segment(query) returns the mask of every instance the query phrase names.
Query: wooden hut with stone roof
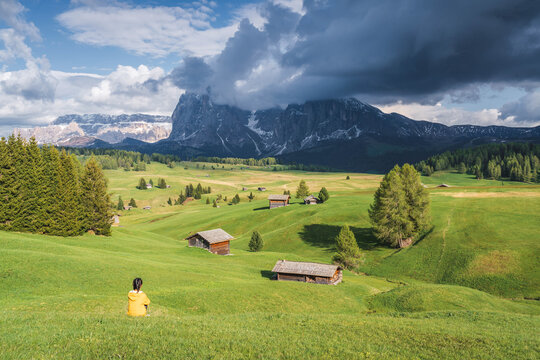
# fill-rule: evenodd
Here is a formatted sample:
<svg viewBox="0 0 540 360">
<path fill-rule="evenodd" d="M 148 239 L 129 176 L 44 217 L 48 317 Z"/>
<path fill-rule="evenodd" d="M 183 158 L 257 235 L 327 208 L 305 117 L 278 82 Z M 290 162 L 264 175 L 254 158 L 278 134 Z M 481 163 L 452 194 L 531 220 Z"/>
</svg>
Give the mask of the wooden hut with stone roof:
<svg viewBox="0 0 540 360">
<path fill-rule="evenodd" d="M 197 247 L 205 249 L 210 252 L 220 255 L 230 255 L 230 249 L 229 242 L 234 238 L 229 234 L 221 229 L 213 229 L 215 230 L 202 231 L 192 235 L 186 238 L 185 240 L 188 240 L 189 247 Z"/>
<path fill-rule="evenodd" d="M 278 260 L 272 271 L 276 274 L 276 280 L 295 281 L 323 284 L 329 284 L 336 285 L 342 281 L 342 267 L 335 265 L 306 262 L 298 262 L 282 260 Z"/>
<path fill-rule="evenodd" d="M 289 195 L 270 195 L 268 196 L 269 204 L 269 208 L 272 209 L 274 208 L 288 206 L 290 197 Z"/>
</svg>

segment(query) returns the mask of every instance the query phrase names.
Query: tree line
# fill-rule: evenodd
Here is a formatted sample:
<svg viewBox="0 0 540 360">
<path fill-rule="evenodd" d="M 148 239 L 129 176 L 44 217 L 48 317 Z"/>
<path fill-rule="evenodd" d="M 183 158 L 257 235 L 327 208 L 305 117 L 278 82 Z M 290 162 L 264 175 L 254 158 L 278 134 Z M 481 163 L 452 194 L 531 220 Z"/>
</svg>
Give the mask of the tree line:
<svg viewBox="0 0 540 360">
<path fill-rule="evenodd" d="M 74 155 L 68 154 L 65 150 L 59 151 L 53 146 L 39 147 L 34 138 L 28 140 L 13 136 L 0 139 L 0 230 L 29 232 L 65 236 L 79 235 L 89 230 L 102 235 L 110 235 L 111 219 L 110 198 L 107 192 L 107 182 L 102 170 L 95 158 L 91 157 L 83 166 Z"/>
<path fill-rule="evenodd" d="M 434 171 L 454 169 L 461 173 L 466 173 L 474 176 L 478 179 L 488 178 L 489 179 L 501 179 L 506 178 L 514 181 L 529 182 L 540 182 L 540 145 L 529 143 L 509 143 L 507 144 L 494 144 L 484 145 L 472 148 L 449 151 L 429 158 L 416 164 L 416 168 L 426 176 L 430 176 Z"/>
</svg>

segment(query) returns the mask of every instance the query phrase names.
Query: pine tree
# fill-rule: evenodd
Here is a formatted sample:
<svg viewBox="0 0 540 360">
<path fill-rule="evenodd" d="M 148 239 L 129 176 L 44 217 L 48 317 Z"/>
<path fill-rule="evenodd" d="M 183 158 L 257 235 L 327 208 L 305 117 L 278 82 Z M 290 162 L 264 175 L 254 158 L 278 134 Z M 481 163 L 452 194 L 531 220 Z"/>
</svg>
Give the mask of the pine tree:
<svg viewBox="0 0 540 360">
<path fill-rule="evenodd" d="M 330 197 L 330 196 L 326 188 L 324 186 L 320 191 L 318 196 L 319 200 L 323 203 L 327 201 Z"/>
<path fill-rule="evenodd" d="M 465 164 L 462 162 L 460 162 L 458 166 L 458 173 L 463 174 L 465 174 L 467 170 Z"/>
<path fill-rule="evenodd" d="M 78 163 L 75 157 L 69 156 L 63 149 L 60 155 L 60 162 L 58 192 L 58 219 L 59 231 L 56 235 L 71 236 L 81 234 L 83 230 L 82 222 L 83 218 L 82 214 L 83 210 L 80 200 L 80 187 Z M 110 202 L 107 201 L 107 208 Z"/>
<path fill-rule="evenodd" d="M 301 199 L 299 198 L 304 198 L 310 195 L 310 191 L 305 181 L 303 180 L 301 180 L 298 186 L 296 193 L 296 198 Z"/>
<path fill-rule="evenodd" d="M 168 203 L 168 205 L 172 206 L 173 204 L 172 200 L 169 196 L 167 203 Z"/>
<path fill-rule="evenodd" d="M 146 184 L 147 184 L 144 178 L 140 178 L 138 187 L 136 187 L 140 190 L 145 190 L 147 189 Z"/>
<path fill-rule="evenodd" d="M 250 251 L 255 252 L 262 250 L 264 243 L 262 237 L 258 231 L 254 231 L 252 234 L 250 241 L 248 246 L 249 246 Z"/>
<path fill-rule="evenodd" d="M 396 165 L 390 172 L 385 175 L 374 195 L 374 202 L 368 211 L 372 225 L 373 231 L 375 235 L 380 242 L 395 247 L 399 245 L 403 239 L 407 239 L 414 234 L 414 225 L 409 216 L 409 206 L 407 203 L 402 179 L 399 166 Z"/>
<path fill-rule="evenodd" d="M 207 197 L 206 200 L 206 204 L 210 204 L 210 198 Z"/>
<path fill-rule="evenodd" d="M 137 208 L 137 206 L 136 202 L 134 198 L 131 198 L 128 204 L 128 206 L 130 206 L 134 208 Z"/>
<path fill-rule="evenodd" d="M 217 201 L 214 199 L 213 203 L 213 207 L 216 208 L 217 208 Z"/>
<path fill-rule="evenodd" d="M 255 197 L 251 191 L 249 196 L 248 194 L 248 198 L 250 202 L 255 198 Z"/>
<path fill-rule="evenodd" d="M 337 252 L 333 258 L 334 262 L 341 264 L 344 267 L 350 270 L 352 270 L 358 267 L 361 257 L 361 253 L 354 235 L 348 226 L 346 225 L 341 228 L 340 232 L 336 238 L 336 246 Z"/>
<path fill-rule="evenodd" d="M 350 180 L 350 176 L 347 175 L 346 178 L 346 180 Z"/>
<path fill-rule="evenodd" d="M 153 189 L 154 185 L 154 184 L 152 179 L 150 179 L 149 182 L 149 183 Z"/>
<path fill-rule="evenodd" d="M 85 229 L 92 230 L 99 235 L 110 235 L 111 221 L 112 214 L 109 207 L 110 199 L 107 190 L 107 182 L 102 170 L 93 156 L 86 163 L 81 183 L 83 208 L 85 213 L 84 220 Z"/>
<path fill-rule="evenodd" d="M 240 198 L 238 194 L 237 193 L 233 199 L 234 203 L 237 204 L 240 202 Z"/>
<path fill-rule="evenodd" d="M 123 210 L 124 208 L 124 204 L 122 199 L 120 195 L 116 208 L 118 210 Z"/>
<path fill-rule="evenodd" d="M 60 153 L 53 147 L 44 146 L 42 149 L 44 162 L 42 186 L 42 192 L 41 227 L 41 232 L 48 234 L 57 234 L 61 226 L 60 220 L 58 216 L 59 210 L 59 204 L 58 199 L 60 195 Z M 82 208 L 79 216 L 80 218 L 84 217 Z"/>
</svg>

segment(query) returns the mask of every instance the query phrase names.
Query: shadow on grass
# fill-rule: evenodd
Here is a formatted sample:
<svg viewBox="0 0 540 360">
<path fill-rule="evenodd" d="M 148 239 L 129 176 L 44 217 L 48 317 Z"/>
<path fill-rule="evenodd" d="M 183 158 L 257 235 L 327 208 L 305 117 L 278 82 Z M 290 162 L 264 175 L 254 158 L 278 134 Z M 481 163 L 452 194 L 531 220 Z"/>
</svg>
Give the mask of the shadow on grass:
<svg viewBox="0 0 540 360">
<path fill-rule="evenodd" d="M 254 208 L 253 211 L 267 210 L 270 208 L 267 206 L 264 207 Z"/>
<path fill-rule="evenodd" d="M 341 230 L 341 226 L 321 224 L 312 224 L 310 225 L 305 225 L 303 229 L 299 234 L 303 241 L 313 246 L 321 248 L 325 248 L 327 252 L 332 253 L 336 251 L 335 239 Z M 363 228 L 351 227 L 351 229 L 354 234 L 357 241 L 358 245 L 361 250 L 370 250 L 381 247 L 372 233 L 371 228 Z"/>
<path fill-rule="evenodd" d="M 412 246 L 416 246 L 417 245 L 422 241 L 429 235 L 434 231 L 435 226 L 433 226 L 427 231 L 426 231 L 420 235 L 420 236 L 412 245 Z"/>
<path fill-rule="evenodd" d="M 266 278 L 272 280 L 276 279 L 275 278 L 275 273 L 271 271 L 267 270 L 261 270 L 260 273 L 261 273 L 261 277 Z"/>
</svg>

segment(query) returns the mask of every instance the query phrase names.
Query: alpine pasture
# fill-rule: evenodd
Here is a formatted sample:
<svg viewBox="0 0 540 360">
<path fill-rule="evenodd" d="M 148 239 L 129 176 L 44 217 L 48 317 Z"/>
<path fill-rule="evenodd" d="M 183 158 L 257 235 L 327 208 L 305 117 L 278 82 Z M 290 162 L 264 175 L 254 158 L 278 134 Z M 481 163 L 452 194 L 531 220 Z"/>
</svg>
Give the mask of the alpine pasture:
<svg viewBox="0 0 540 360">
<path fill-rule="evenodd" d="M 433 227 L 409 248 L 395 249 L 378 245 L 370 230 L 367 211 L 382 176 L 370 174 L 301 172 L 226 165 L 212 171 L 211 164 L 190 164 L 188 169 L 151 163 L 144 172 L 106 170 L 113 201 L 135 199 L 139 208 L 121 212 L 120 226 L 113 228 L 111 237 L 87 235 L 69 238 L 0 231 L 0 357 L 8 359 L 130 359 L 152 358 L 157 359 L 200 358 L 217 359 L 334 358 L 443 359 L 454 358 L 503 359 L 533 359 L 540 353 L 540 269 L 540 185 L 482 180 L 448 171 L 421 178 L 430 191 Z M 330 263 L 334 250 L 334 238 L 345 223 L 351 226 L 363 255 L 360 275 L 345 271 L 342 283 L 335 286 L 270 280 L 272 267 L 278 259 Z M 197 248 L 189 248 L 184 238 L 194 232 L 222 228 L 236 238 L 230 242 L 232 256 L 219 256 Z M 126 317 L 127 295 L 134 277 L 144 279 L 143 289 L 151 300 L 149 318 Z M 330 191 L 330 200 L 322 205 L 304 205 L 293 195 L 301 178 L 315 194 L 324 186 Z M 169 196 L 174 200 L 188 183 L 211 187 L 213 192 L 185 205 L 167 206 Z M 268 209 L 268 194 L 280 194 L 289 189 L 294 197 L 288 207 Z M 165 179 L 170 188 L 136 189 L 140 177 L 151 180 Z M 261 233 L 265 244 L 261 252 L 248 252 L 248 242 L 255 229 Z M 216 209 L 211 202 L 220 194 L 230 199 L 238 193 L 242 201 L 236 206 L 220 201 Z M 450 184 L 450 188 L 435 188 L 440 183 Z M 251 191 L 256 197 L 251 203 L 247 197 Z M 256 191 L 259 186 L 267 187 L 265 192 Z"/>
</svg>

